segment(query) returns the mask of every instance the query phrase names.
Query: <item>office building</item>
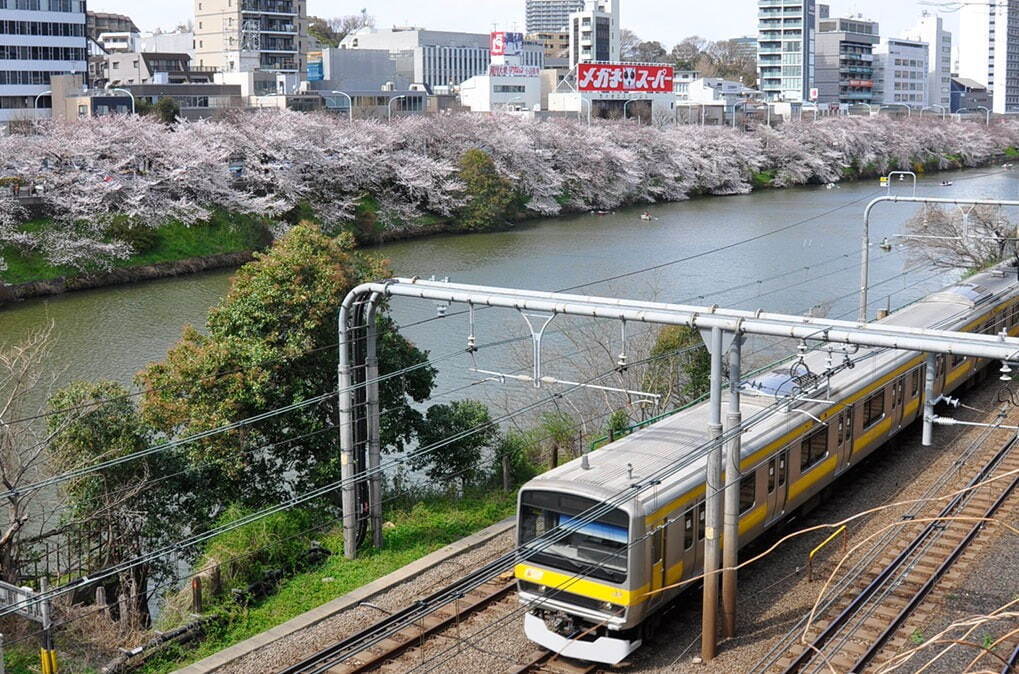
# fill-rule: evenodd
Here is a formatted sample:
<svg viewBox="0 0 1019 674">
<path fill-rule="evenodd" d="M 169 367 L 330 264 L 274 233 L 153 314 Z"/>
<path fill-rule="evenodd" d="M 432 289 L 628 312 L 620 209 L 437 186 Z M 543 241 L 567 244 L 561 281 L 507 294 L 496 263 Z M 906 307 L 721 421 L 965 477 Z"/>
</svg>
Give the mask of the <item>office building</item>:
<svg viewBox="0 0 1019 674">
<path fill-rule="evenodd" d="M 526 0 L 525 12 L 526 16 L 526 33 L 551 32 L 564 32 L 569 23 L 570 14 L 584 10 L 585 0 Z"/>
<path fill-rule="evenodd" d="M 569 15 L 570 45 L 570 66 L 575 68 L 578 63 L 603 62 L 620 62 L 621 55 L 620 0 L 587 0 L 583 10 Z"/>
<path fill-rule="evenodd" d="M 753 60 L 757 60 L 758 40 L 756 37 L 740 37 L 732 40 L 735 46 L 735 54 L 742 59 Z"/>
<path fill-rule="evenodd" d="M 50 89 L 51 77 L 76 72 L 81 80 L 87 71 L 87 38 L 85 0 L 0 0 L 0 124 L 51 115 L 51 102 L 48 96 L 39 96 Z M 41 111 L 35 110 L 38 95 Z"/>
<path fill-rule="evenodd" d="M 873 102 L 874 77 L 873 48 L 879 41 L 879 23 L 859 18 L 819 18 L 816 39 L 815 72 L 815 87 L 818 92 L 818 103 L 837 103 L 841 105 L 868 104 Z"/>
<path fill-rule="evenodd" d="M 341 49 L 387 50 L 396 63 L 396 72 L 400 78 L 415 84 L 422 84 L 430 89 L 455 87 L 472 77 L 487 74 L 491 63 L 490 50 L 490 35 L 486 34 L 435 31 L 409 27 L 396 27 L 385 30 L 363 29 L 344 38 L 340 45 Z M 525 41 L 523 46 L 522 65 L 541 68 L 544 64 L 544 48 L 542 44 Z"/>
<path fill-rule="evenodd" d="M 905 37 L 914 40 L 927 43 L 929 47 L 927 89 L 927 105 L 940 106 L 946 111 L 951 106 L 951 84 L 953 35 L 948 31 L 944 30 L 942 18 L 925 12 L 918 23 Z"/>
<path fill-rule="evenodd" d="M 874 50 L 874 76 L 875 82 L 874 103 L 885 105 L 903 105 L 918 109 L 928 106 L 927 85 L 929 65 L 929 45 L 925 42 L 896 38 L 885 38 Z"/>
<path fill-rule="evenodd" d="M 265 71 L 300 76 L 306 71 L 306 54 L 309 44 L 306 0 L 195 0 L 194 50 L 198 66 L 217 68 L 225 72 Z"/>
<path fill-rule="evenodd" d="M 98 59 L 99 64 L 92 80 L 118 87 L 126 85 L 147 84 L 179 84 L 212 83 L 214 78 L 214 69 L 208 67 L 192 66 L 190 56 L 185 53 L 132 52 L 109 54 Z"/>
<path fill-rule="evenodd" d="M 526 39 L 531 42 L 538 43 L 543 45 L 546 60 L 564 58 L 568 57 L 570 34 L 567 30 L 552 32 L 542 32 L 527 34 Z"/>
<path fill-rule="evenodd" d="M 811 90 L 814 86 L 815 68 L 815 29 L 817 18 L 815 0 L 758 0 L 759 11 L 758 58 L 759 87 L 769 101 L 803 102 L 810 99 Z"/>
<path fill-rule="evenodd" d="M 1019 0 L 988 0 L 980 3 L 965 3 L 960 10 L 960 42 L 958 76 L 986 85 L 991 94 L 993 113 L 1019 112 Z"/>
<path fill-rule="evenodd" d="M 110 13 L 88 11 L 86 21 L 88 37 L 98 42 L 99 36 L 105 33 L 123 33 L 136 34 L 140 32 L 131 18 L 125 15 Z"/>
<path fill-rule="evenodd" d="M 951 82 L 951 96 L 950 113 L 956 113 L 962 111 L 973 113 L 984 112 L 980 108 L 990 109 L 992 104 L 991 96 L 986 86 L 969 79 L 952 77 Z"/>
</svg>

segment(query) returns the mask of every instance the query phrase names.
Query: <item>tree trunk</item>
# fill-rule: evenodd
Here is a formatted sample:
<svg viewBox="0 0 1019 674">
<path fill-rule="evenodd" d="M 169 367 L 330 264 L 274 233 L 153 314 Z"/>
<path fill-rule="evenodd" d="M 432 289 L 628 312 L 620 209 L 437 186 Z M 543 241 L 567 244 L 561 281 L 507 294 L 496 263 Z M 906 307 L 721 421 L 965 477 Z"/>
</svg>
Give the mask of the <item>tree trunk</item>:
<svg viewBox="0 0 1019 674">
<path fill-rule="evenodd" d="M 511 487 L 510 464 L 510 460 L 508 455 L 504 454 L 501 460 L 502 466 L 502 481 L 503 491 L 509 492 Z"/>
</svg>

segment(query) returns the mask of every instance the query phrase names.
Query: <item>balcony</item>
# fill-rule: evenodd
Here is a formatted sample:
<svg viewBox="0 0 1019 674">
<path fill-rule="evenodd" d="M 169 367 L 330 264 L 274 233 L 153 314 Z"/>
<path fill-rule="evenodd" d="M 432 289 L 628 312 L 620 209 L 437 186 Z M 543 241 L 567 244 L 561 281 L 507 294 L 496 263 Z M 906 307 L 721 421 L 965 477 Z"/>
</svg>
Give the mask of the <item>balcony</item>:
<svg viewBox="0 0 1019 674">
<path fill-rule="evenodd" d="M 291 0 L 245 0 L 240 7 L 243 12 L 280 14 L 295 15 L 297 14 L 294 4 Z"/>
</svg>

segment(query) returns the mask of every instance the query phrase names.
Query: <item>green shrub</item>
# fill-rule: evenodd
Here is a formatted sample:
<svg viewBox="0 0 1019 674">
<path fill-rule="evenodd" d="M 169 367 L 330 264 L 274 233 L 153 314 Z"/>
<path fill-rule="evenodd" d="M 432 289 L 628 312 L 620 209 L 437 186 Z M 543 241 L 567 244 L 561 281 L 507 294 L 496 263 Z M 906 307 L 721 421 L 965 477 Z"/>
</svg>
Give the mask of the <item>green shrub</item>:
<svg viewBox="0 0 1019 674">
<path fill-rule="evenodd" d="M 751 177 L 751 182 L 754 189 L 759 189 L 769 187 L 771 186 L 775 176 L 775 170 L 766 170 L 759 172 L 754 172 Z"/>
<path fill-rule="evenodd" d="M 108 231 L 110 237 L 115 240 L 121 241 L 131 246 L 135 254 L 143 254 L 152 251 L 159 243 L 160 237 L 157 229 L 133 222 L 126 218 L 118 218 Z"/>
</svg>

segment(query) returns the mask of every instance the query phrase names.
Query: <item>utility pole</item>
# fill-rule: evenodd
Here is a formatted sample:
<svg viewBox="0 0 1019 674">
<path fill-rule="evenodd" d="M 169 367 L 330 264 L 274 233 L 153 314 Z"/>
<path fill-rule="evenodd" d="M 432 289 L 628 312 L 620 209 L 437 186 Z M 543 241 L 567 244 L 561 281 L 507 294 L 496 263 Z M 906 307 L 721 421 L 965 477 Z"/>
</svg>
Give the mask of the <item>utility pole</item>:
<svg viewBox="0 0 1019 674">
<path fill-rule="evenodd" d="M 722 589 L 723 621 L 723 636 L 730 638 L 735 636 L 736 617 L 737 573 L 735 568 L 738 564 L 741 467 L 740 463 L 741 447 L 741 436 L 738 430 L 742 424 L 740 404 L 741 351 L 742 337 L 737 334 L 729 354 L 729 407 L 726 421 L 732 435 L 726 454 L 725 476 Z"/>
<path fill-rule="evenodd" d="M 708 427 L 710 446 L 707 457 L 706 472 L 704 557 L 703 603 L 701 657 L 705 663 L 715 658 L 717 642 L 718 571 L 720 554 L 719 537 L 722 515 L 721 487 L 722 459 L 721 439 L 723 431 L 721 420 L 721 393 L 723 336 L 721 327 L 712 327 L 710 331 L 711 378 L 710 382 L 709 423 Z"/>
</svg>

